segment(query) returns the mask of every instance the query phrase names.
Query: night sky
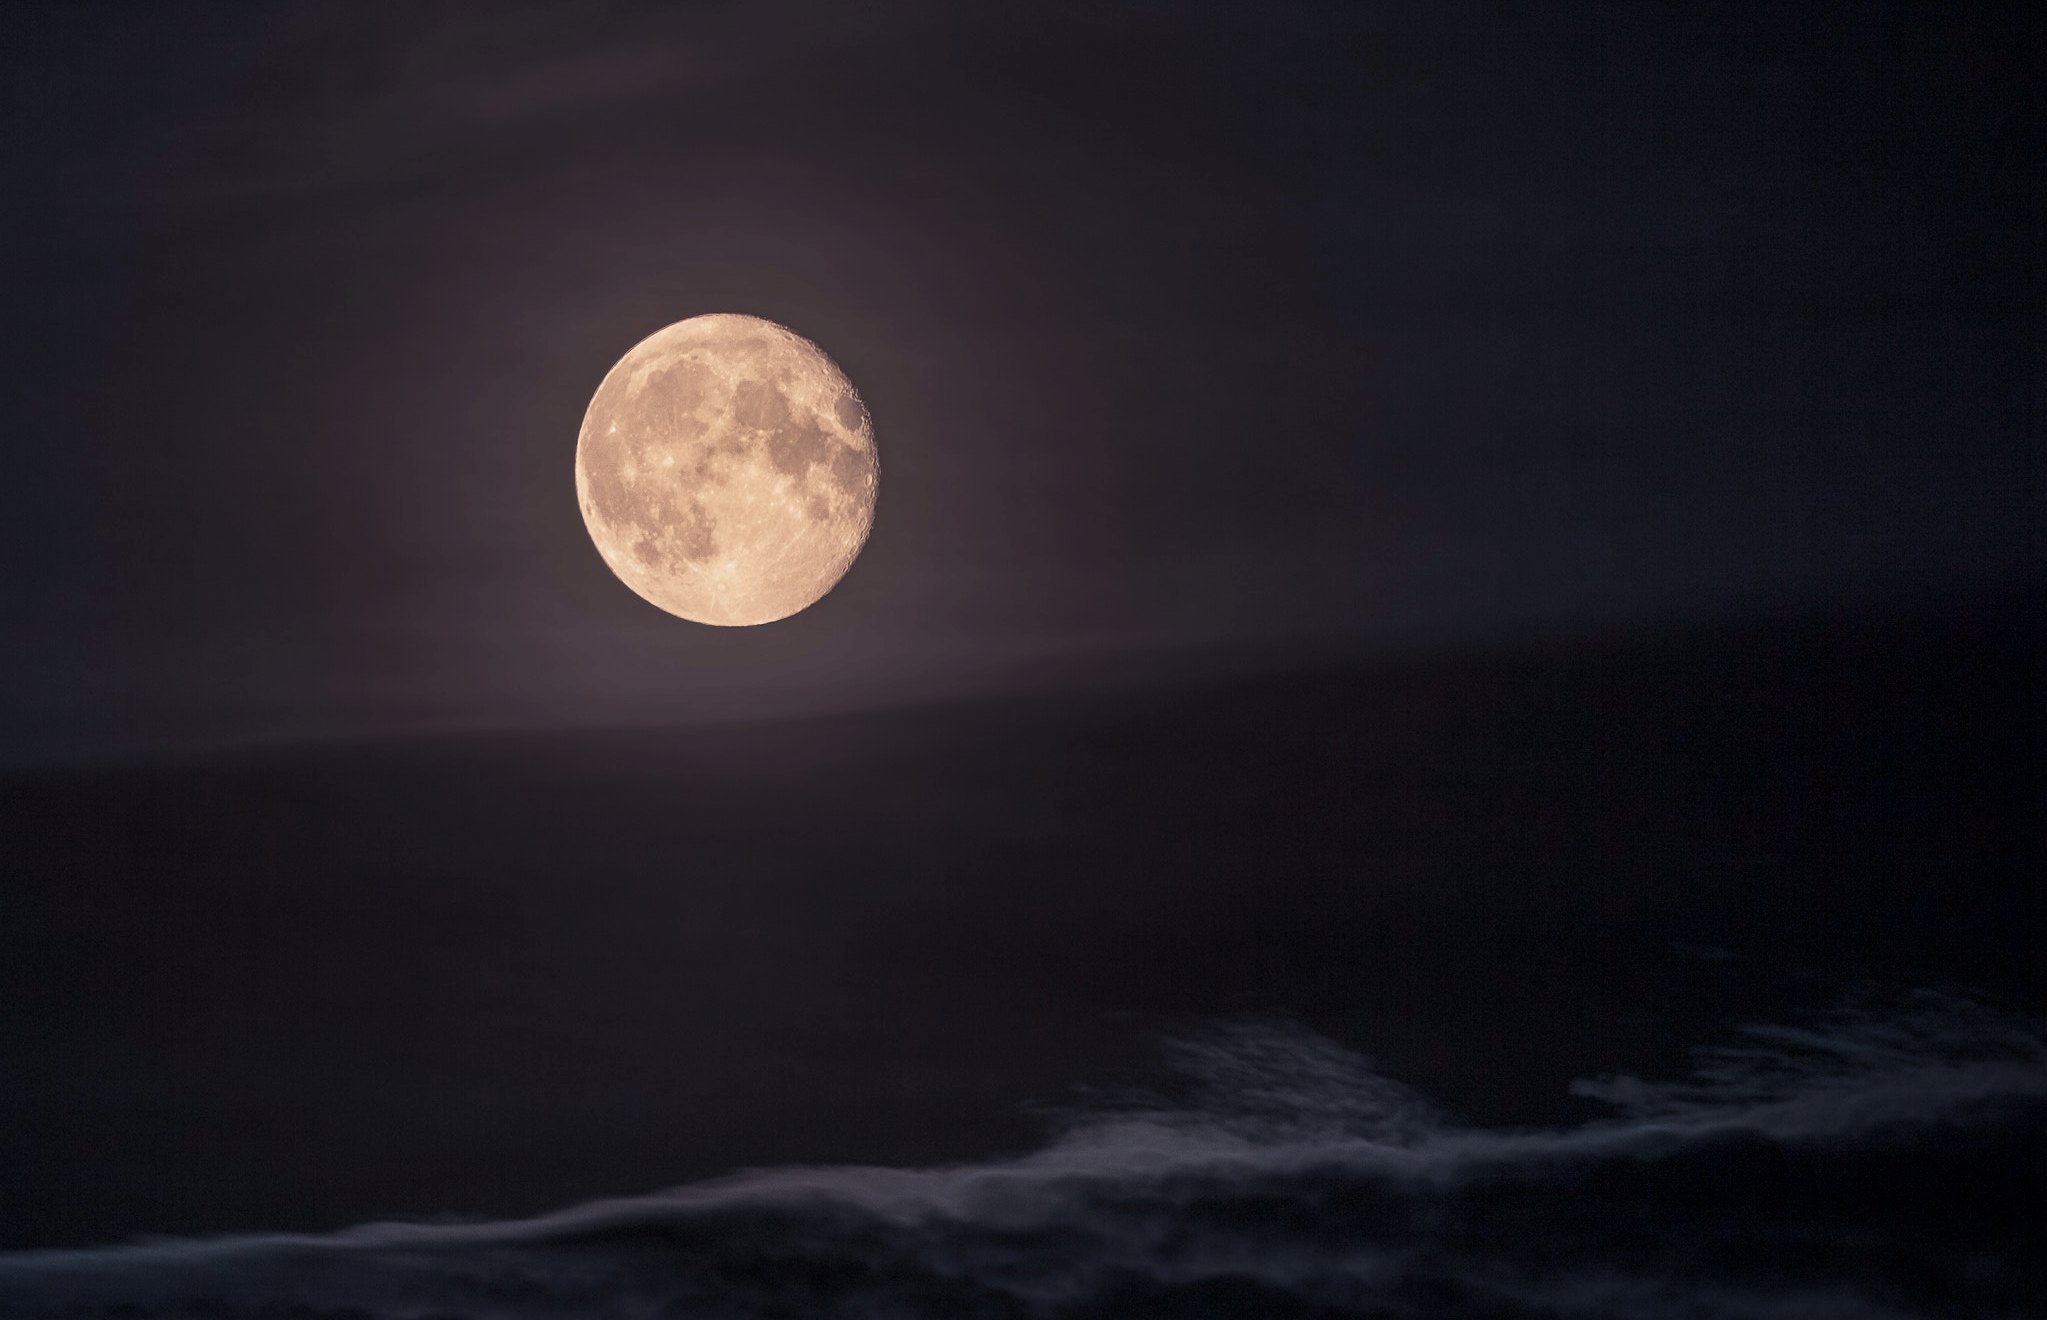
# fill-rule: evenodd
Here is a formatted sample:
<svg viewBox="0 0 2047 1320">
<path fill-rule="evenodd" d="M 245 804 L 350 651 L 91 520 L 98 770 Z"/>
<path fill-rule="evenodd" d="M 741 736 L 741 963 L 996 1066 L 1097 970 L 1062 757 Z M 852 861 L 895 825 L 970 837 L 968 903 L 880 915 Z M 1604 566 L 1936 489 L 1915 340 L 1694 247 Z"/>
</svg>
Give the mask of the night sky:
<svg viewBox="0 0 2047 1320">
<path fill-rule="evenodd" d="M 2023 4 L 1277 3 L 16 3 L 0 7 L 0 406 L 9 456 L 0 568 L 0 1316 L 1240 1316 L 2019 1316 L 2047 1300 L 2024 1240 L 2046 1147 L 2040 729 L 2047 469 L 2047 13 Z M 611 576 L 582 526 L 571 471 L 582 412 L 611 364 L 660 326 L 710 311 L 765 316 L 817 342 L 865 397 L 881 457 L 876 528 L 847 578 L 810 610 L 764 628 L 702 628 L 654 610 Z M 1696 1054 L 1753 1038 L 1782 1056 Z"/>
<path fill-rule="evenodd" d="M 2038 22 L 2021 6 L 1884 7 L 1849 23 L 1827 6 L 944 5 L 8 6 L 7 392 L 15 499 L 6 534 L 5 744 L 16 760 L 153 744 L 440 725 L 523 726 L 893 703 L 1028 682 L 1132 653 L 1427 646 L 1857 599 L 1907 603 L 2036 580 L 2042 508 Z M 820 608 L 767 635 L 678 628 L 613 585 L 583 536 L 568 476 L 580 411 L 622 351 L 664 323 L 716 309 L 766 315 L 820 342 L 872 403 L 885 460 L 884 510 L 860 567 Z"/>
</svg>

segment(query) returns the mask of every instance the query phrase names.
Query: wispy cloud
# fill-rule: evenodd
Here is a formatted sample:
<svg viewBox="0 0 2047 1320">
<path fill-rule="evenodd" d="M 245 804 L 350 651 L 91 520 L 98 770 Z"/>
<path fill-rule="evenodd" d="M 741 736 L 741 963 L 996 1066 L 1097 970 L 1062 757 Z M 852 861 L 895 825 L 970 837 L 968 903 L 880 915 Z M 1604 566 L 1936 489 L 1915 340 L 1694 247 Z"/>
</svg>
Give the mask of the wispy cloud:
<svg viewBox="0 0 2047 1320">
<path fill-rule="evenodd" d="M 351 1315 L 976 1316 L 1270 1315 L 1687 1317 L 1693 1320 L 2015 1314 L 2047 1284 L 2000 1200 L 2022 1190 L 2022 1151 L 2037 1148 L 2047 1085 L 2047 1049 L 2032 1026 L 1964 1000 L 1922 994 L 1884 1012 L 1849 1009 L 1810 1025 L 1754 1028 L 1740 1045 L 1705 1051 L 1693 1076 L 1669 1082 L 1608 1079 L 1576 1088 L 1619 1107 L 1615 1115 L 1566 1129 L 1507 1131 L 1464 1128 L 1339 1046 L 1285 1026 L 1232 1024 L 1177 1041 L 1170 1052 L 1193 1098 L 1172 1107 L 1132 1098 L 1084 1120 L 1044 1150 L 1018 1160 L 935 1169 L 829 1168 L 772 1170 L 505 1223 L 370 1225 L 334 1234 L 167 1242 L 0 1257 L 0 1303 L 22 1316 L 347 1314 Z"/>
</svg>

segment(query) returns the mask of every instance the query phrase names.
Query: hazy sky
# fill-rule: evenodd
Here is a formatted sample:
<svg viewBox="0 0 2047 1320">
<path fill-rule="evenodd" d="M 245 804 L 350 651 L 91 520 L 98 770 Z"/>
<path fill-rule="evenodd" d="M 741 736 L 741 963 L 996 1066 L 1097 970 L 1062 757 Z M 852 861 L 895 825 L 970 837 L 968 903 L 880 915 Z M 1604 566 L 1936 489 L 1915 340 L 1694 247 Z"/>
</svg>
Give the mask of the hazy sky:
<svg viewBox="0 0 2047 1320">
<path fill-rule="evenodd" d="M 1114 653 L 1429 644 L 1856 599 L 1896 603 L 2036 579 L 2042 506 L 2039 23 L 2018 6 L 1882 7 L 1851 27 L 1813 3 L 1755 6 L 1750 24 L 1641 7 L 1346 3 L 1324 4 L 32 5 L 0 12 L 5 315 L 10 514 L 0 535 L 0 752 L 15 759 L 176 739 L 356 732 L 405 725 L 656 719 L 834 705 L 1061 680 Z M 812 611 L 764 630 L 705 630 L 660 615 L 611 578 L 582 532 L 570 472 L 579 416 L 606 368 L 663 323 L 720 309 L 775 318 L 824 346 L 864 392 L 876 420 L 884 483 L 874 540 L 845 582 Z"/>
</svg>

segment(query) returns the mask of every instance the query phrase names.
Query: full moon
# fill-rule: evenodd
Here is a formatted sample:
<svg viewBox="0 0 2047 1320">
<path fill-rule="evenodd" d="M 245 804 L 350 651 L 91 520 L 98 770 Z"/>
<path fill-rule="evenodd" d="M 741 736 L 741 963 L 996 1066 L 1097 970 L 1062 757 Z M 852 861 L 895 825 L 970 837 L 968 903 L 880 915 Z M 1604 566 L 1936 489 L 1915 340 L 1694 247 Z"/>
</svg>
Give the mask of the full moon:
<svg viewBox="0 0 2047 1320">
<path fill-rule="evenodd" d="M 878 467 L 871 420 L 858 394 L 837 366 L 813 343 L 773 322 L 745 315 L 712 313 L 672 324 L 635 345 L 604 377 L 586 411 L 576 450 L 576 491 L 587 530 L 607 565 L 634 592 L 665 611 L 695 622 L 725 626 L 758 625 L 790 617 L 823 597 L 846 573 L 870 532 L 878 490 Z"/>
</svg>

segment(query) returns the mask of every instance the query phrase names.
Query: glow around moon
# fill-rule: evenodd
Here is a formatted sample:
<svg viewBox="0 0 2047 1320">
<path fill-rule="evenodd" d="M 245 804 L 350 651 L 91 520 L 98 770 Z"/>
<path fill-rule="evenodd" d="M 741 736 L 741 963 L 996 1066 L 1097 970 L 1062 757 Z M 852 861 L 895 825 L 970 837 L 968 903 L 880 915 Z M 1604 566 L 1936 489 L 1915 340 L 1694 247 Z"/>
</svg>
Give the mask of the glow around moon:
<svg viewBox="0 0 2047 1320">
<path fill-rule="evenodd" d="M 869 536 L 879 487 L 872 423 L 858 393 L 817 345 L 774 323 L 745 315 L 714 314 L 672 324 L 633 347 L 605 376 L 587 410 L 576 449 L 576 489 L 586 527 L 601 556 L 619 578 L 647 601 L 685 619 L 727 627 L 762 624 L 792 616 L 823 597 L 844 575 Z"/>
</svg>

